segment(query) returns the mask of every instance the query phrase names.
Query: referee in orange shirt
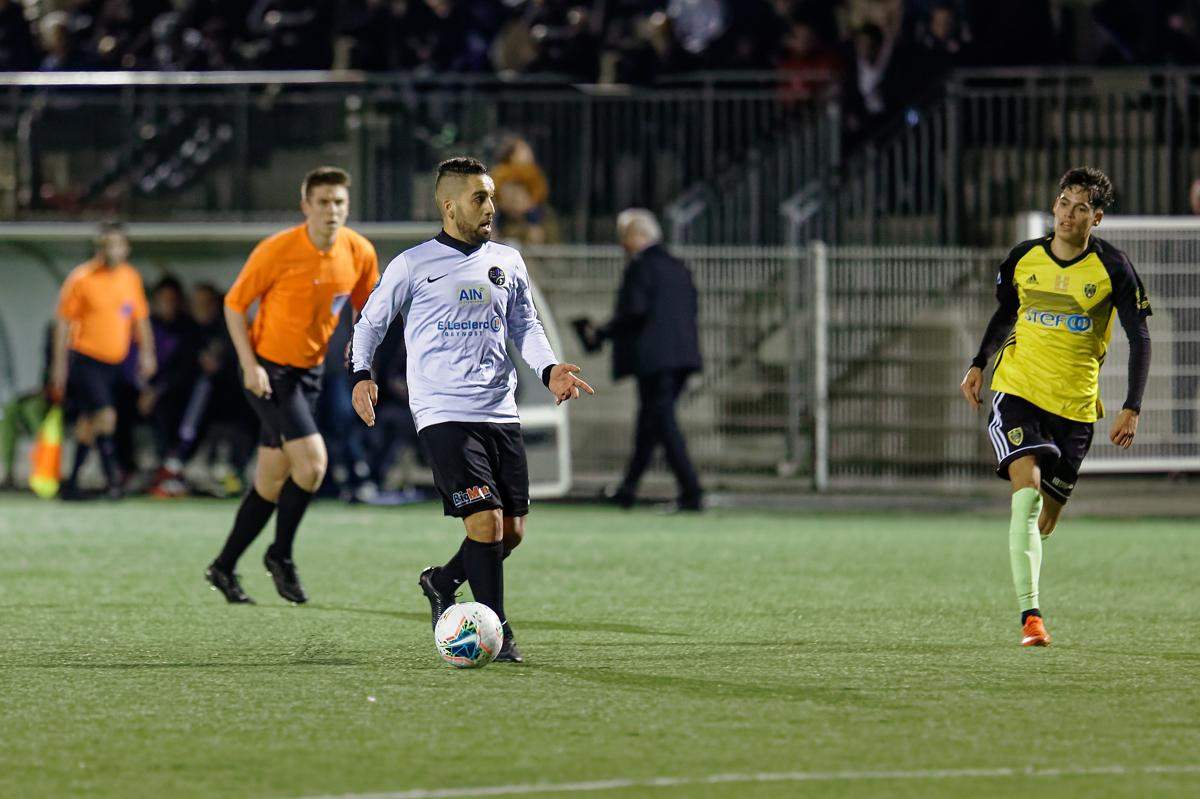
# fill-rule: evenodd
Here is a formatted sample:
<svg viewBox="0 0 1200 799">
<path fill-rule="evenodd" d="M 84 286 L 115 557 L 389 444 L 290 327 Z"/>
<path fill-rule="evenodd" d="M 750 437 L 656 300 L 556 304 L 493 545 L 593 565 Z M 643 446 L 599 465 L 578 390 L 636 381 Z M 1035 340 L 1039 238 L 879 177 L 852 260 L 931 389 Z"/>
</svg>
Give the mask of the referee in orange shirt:
<svg viewBox="0 0 1200 799">
<path fill-rule="evenodd" d="M 56 399 L 66 397 L 67 412 L 73 418 L 76 443 L 73 467 L 59 494 L 64 499 L 79 499 L 77 477 L 93 445 L 99 453 L 110 497 L 120 496 L 120 478 L 113 436 L 116 425 L 115 394 L 135 330 L 139 344 L 138 374 L 144 382 L 156 372 L 155 351 L 144 287 L 139 273 L 127 262 L 131 246 L 121 225 L 108 222 L 100 227 L 95 240 L 95 257 L 72 270 L 60 292 L 51 369 L 51 392 Z"/>
<path fill-rule="evenodd" d="M 276 535 L 263 560 L 281 597 L 298 604 L 307 601 L 292 558 L 294 536 L 310 501 L 324 479 L 327 463 L 327 451 L 314 419 L 326 348 L 347 300 L 359 311 L 379 278 L 377 256 L 368 239 L 344 226 L 348 215 L 350 176 L 336 167 L 320 167 L 310 172 L 301 183 L 301 208 L 306 222 L 263 240 L 254 250 L 225 298 L 225 317 L 238 357 L 248 398 L 261 423 L 254 485 L 243 499 L 224 547 L 206 571 L 206 579 L 232 603 L 251 603 L 235 573 L 236 563 L 277 509 Z M 256 301 L 260 303 L 252 325 L 247 323 L 247 309 Z"/>
</svg>

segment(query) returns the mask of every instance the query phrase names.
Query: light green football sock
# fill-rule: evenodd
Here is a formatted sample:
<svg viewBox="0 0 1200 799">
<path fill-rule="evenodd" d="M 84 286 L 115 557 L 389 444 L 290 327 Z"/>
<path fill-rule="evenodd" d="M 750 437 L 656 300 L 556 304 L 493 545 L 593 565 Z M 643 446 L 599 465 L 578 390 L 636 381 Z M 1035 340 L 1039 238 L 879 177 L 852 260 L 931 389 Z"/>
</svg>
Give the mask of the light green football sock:
<svg viewBox="0 0 1200 799">
<path fill-rule="evenodd" d="M 1042 498 L 1037 489 L 1027 487 L 1016 491 L 1012 496 L 1009 535 L 1010 560 L 1014 587 L 1022 611 L 1038 608 L 1038 585 L 1042 554 L 1042 544 L 1038 522 L 1043 503 Z"/>
</svg>

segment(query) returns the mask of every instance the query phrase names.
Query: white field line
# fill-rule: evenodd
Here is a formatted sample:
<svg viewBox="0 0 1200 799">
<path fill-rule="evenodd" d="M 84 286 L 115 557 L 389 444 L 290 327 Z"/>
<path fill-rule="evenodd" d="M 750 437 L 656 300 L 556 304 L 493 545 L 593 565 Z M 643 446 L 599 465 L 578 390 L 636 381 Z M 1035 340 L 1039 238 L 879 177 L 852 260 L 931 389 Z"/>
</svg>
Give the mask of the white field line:
<svg viewBox="0 0 1200 799">
<path fill-rule="evenodd" d="M 877 780 L 936 780 L 990 778 L 1043 778 L 1108 775 L 1115 776 L 1200 774 L 1200 764 L 1184 765 L 1155 765 L 1136 767 L 1119 766 L 1047 768 L 994 768 L 888 771 L 772 772 L 737 774 L 721 774 L 704 777 L 665 777 L 642 779 L 620 779 L 567 783 L 541 783 L 467 788 L 417 789 L 377 793 L 354 793 L 307 797 L 303 799 L 468 799 L 472 797 L 521 796 L 562 793 L 567 794 L 638 788 L 662 788 L 743 783 L 806 782 L 851 782 Z"/>
</svg>

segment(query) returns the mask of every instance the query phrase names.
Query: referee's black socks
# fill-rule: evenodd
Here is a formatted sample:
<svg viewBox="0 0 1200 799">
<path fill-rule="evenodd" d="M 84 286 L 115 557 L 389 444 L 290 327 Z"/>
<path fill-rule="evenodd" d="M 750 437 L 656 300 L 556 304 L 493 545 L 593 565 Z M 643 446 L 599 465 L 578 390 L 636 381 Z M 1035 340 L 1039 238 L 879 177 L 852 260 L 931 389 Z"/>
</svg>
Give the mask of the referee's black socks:
<svg viewBox="0 0 1200 799">
<path fill-rule="evenodd" d="M 503 623 L 507 622 L 503 601 L 503 542 L 485 543 L 468 538 L 464 542 L 462 549 L 462 560 L 468 582 L 475 600 L 491 608 Z"/>
<path fill-rule="evenodd" d="M 73 488 L 76 486 L 79 473 L 91 450 L 91 445 L 78 442 L 75 448 L 72 468 L 65 484 Z"/>
<path fill-rule="evenodd" d="M 298 486 L 290 477 L 284 485 L 279 496 L 276 523 L 276 537 L 270 551 L 275 558 L 288 560 L 292 558 L 294 540 L 300 523 L 313 495 Z"/>
<path fill-rule="evenodd" d="M 226 571 L 232 571 L 241 556 L 262 530 L 275 510 L 276 504 L 265 499 L 252 486 L 243 499 L 236 514 L 233 527 L 221 552 L 214 563 Z"/>
<path fill-rule="evenodd" d="M 108 487 L 113 489 L 120 486 L 120 475 L 117 463 L 117 456 L 115 442 L 112 435 L 97 435 L 95 444 L 98 451 Z"/>
</svg>

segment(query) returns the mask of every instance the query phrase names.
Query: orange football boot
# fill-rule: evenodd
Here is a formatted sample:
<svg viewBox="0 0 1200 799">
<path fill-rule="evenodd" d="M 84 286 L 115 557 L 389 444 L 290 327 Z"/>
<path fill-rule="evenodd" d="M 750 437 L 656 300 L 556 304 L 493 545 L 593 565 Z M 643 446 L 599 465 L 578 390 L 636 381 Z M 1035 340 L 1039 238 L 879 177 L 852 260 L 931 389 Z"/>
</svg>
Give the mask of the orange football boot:
<svg viewBox="0 0 1200 799">
<path fill-rule="evenodd" d="M 1043 620 L 1040 616 L 1030 615 L 1026 620 L 1023 626 L 1021 645 L 1026 647 L 1037 646 L 1048 646 L 1051 642 L 1050 636 L 1046 630 L 1044 625 Z"/>
</svg>

